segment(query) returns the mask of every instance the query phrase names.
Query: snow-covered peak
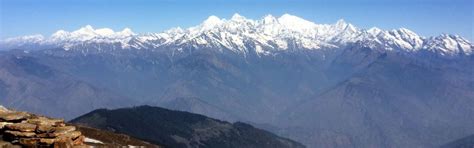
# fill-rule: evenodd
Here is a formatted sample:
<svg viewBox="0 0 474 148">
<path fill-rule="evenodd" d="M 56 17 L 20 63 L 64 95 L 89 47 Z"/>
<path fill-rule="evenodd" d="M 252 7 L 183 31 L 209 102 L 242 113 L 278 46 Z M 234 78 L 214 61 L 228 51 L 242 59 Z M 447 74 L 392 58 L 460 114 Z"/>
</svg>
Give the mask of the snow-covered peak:
<svg viewBox="0 0 474 148">
<path fill-rule="evenodd" d="M 117 39 L 121 39 L 128 38 L 135 35 L 136 34 L 131 31 L 131 29 L 127 28 L 123 29 L 122 31 L 116 32 L 109 28 L 104 28 L 94 29 L 91 25 L 87 25 L 77 30 L 70 32 L 64 30 L 60 30 L 53 34 L 50 41 L 54 42 L 63 41 L 74 41 L 78 42 L 89 41 L 96 39 L 100 39 L 105 38 L 114 40 Z"/>
<path fill-rule="evenodd" d="M 425 42 L 424 38 L 409 30 L 405 28 L 395 29 L 389 31 L 385 31 L 375 27 L 366 30 L 360 38 L 360 41 L 363 42 L 370 47 L 375 48 L 382 48 L 386 50 L 398 50 L 411 52 L 420 50 Z"/>
<path fill-rule="evenodd" d="M 223 20 L 222 20 L 216 16 L 209 16 L 201 25 L 202 28 L 205 29 L 211 29 L 218 25 L 222 24 L 223 22 Z"/>
<path fill-rule="evenodd" d="M 267 15 L 260 21 L 264 24 L 273 24 L 277 22 L 277 19 L 272 15 Z"/>
<path fill-rule="evenodd" d="M 48 38 L 40 35 L 28 36 L 7 39 L 0 42 L 4 48 L 21 47 L 25 47 L 30 44 L 34 47 L 38 45 L 49 45 L 46 47 L 73 47 L 79 45 L 79 49 L 90 44 L 95 44 L 99 42 L 100 46 L 94 45 L 93 48 L 101 48 L 108 45 L 112 45 L 116 48 L 155 49 L 164 47 L 163 49 L 199 48 L 204 47 L 208 49 L 211 48 L 222 50 L 227 49 L 239 53 L 246 54 L 250 52 L 255 52 L 259 54 L 271 55 L 276 51 L 285 51 L 291 48 L 292 50 L 308 50 L 329 49 L 333 48 L 344 47 L 353 43 L 363 43 L 362 45 L 378 49 L 399 51 L 406 52 L 415 52 L 421 50 L 426 50 L 445 55 L 465 54 L 469 55 L 473 53 L 472 44 L 468 41 L 459 36 L 443 35 L 437 37 L 425 38 L 408 29 L 404 28 L 393 30 L 383 30 L 375 27 L 368 29 L 361 29 L 341 19 L 332 24 L 318 24 L 290 14 L 284 14 L 277 18 L 271 15 L 267 15 L 260 19 L 255 20 L 244 17 L 236 13 L 229 19 L 222 19 L 216 16 L 210 16 L 200 24 L 196 26 L 184 29 L 178 28 L 173 28 L 160 33 L 135 34 L 131 29 L 126 28 L 121 31 L 117 31 L 107 28 L 102 28 L 96 29 L 89 25 L 83 27 L 74 31 L 59 30 Z"/>
<path fill-rule="evenodd" d="M 441 35 L 436 37 L 432 37 L 428 40 L 424 46 L 424 48 L 425 48 L 431 51 L 436 52 L 442 55 L 451 55 L 464 54 L 469 55 L 473 53 L 473 45 L 467 40 L 457 35 L 453 35 L 443 34 Z"/>
<path fill-rule="evenodd" d="M 239 21 L 237 22 L 241 21 L 245 20 L 243 21 L 247 20 L 245 17 L 240 15 L 241 14 L 235 13 L 231 18 L 232 21 Z"/>
<path fill-rule="evenodd" d="M 93 27 L 91 25 L 87 25 L 83 27 L 82 27 L 79 29 L 74 32 L 90 33 L 93 33 L 95 31 Z M 103 29 L 105 29 L 104 27 Z"/>
<path fill-rule="evenodd" d="M 129 28 L 124 28 L 121 32 L 117 32 L 120 34 L 124 36 L 126 36 L 137 35 Z"/>
<path fill-rule="evenodd" d="M 376 27 L 373 27 L 369 29 L 368 28 L 367 32 L 372 35 L 375 36 L 376 36 L 384 30 L 382 30 Z"/>
<path fill-rule="evenodd" d="M 289 28 L 306 29 L 310 29 L 315 27 L 317 25 L 312 22 L 306 20 L 289 14 L 283 14 L 282 16 L 278 18 L 278 22 L 283 25 Z"/>
<path fill-rule="evenodd" d="M 22 48 L 30 46 L 38 46 L 42 44 L 43 44 L 44 39 L 45 39 L 43 35 L 42 35 L 36 34 L 38 35 L 32 35 L 22 36 L 18 37 L 8 38 L 4 40 L 0 40 L 0 50 L 18 48 Z"/>
<path fill-rule="evenodd" d="M 44 40 L 44 36 L 39 34 L 35 34 L 37 35 L 31 35 L 16 37 L 12 38 L 8 38 L 2 41 L 5 42 L 17 43 L 20 42 L 42 42 L 40 41 Z"/>
<path fill-rule="evenodd" d="M 411 36 L 418 36 L 416 33 L 408 29 L 404 28 L 401 28 L 397 31 L 400 32 L 406 35 Z"/>
<path fill-rule="evenodd" d="M 340 19 L 336 22 L 335 27 L 338 28 L 344 28 L 348 25 L 349 25 L 344 19 Z"/>
<path fill-rule="evenodd" d="M 114 34 L 115 33 L 112 29 L 106 28 L 101 28 L 103 29 L 98 29 L 95 31 L 98 35 L 103 36 L 110 36 Z"/>
</svg>

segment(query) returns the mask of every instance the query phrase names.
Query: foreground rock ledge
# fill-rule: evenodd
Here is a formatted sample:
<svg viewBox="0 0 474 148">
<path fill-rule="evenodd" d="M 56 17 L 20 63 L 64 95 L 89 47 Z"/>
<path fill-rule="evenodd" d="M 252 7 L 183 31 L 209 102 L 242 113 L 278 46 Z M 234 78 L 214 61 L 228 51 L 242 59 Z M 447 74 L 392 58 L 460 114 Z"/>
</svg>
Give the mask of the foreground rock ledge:
<svg viewBox="0 0 474 148">
<path fill-rule="evenodd" d="M 66 125 L 63 119 L 55 119 L 28 113 L 9 110 L 4 109 L 0 109 L 0 135 L 2 135 L 3 140 L 9 142 L 14 145 L 18 145 L 24 147 L 67 147 L 84 146 L 84 140 L 85 138 L 80 131 L 77 131 L 75 126 L 66 126 Z"/>
</svg>

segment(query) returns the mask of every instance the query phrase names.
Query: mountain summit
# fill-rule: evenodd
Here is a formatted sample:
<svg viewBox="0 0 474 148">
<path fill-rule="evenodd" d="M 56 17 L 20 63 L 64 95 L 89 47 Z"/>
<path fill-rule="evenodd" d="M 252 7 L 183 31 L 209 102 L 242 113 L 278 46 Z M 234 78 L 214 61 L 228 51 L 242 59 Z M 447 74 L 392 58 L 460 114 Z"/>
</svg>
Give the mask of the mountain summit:
<svg viewBox="0 0 474 148">
<path fill-rule="evenodd" d="M 442 35 L 435 37 L 423 37 L 405 28 L 394 30 L 381 30 L 377 28 L 361 29 L 341 19 L 334 24 L 318 24 L 290 14 L 285 14 L 277 18 L 271 15 L 266 16 L 259 20 L 248 19 L 238 14 L 234 14 L 231 19 L 227 20 L 215 16 L 211 16 L 200 24 L 186 29 L 175 28 L 159 33 L 136 34 L 127 28 L 121 31 L 115 32 L 111 29 L 107 28 L 95 29 L 89 25 L 72 32 L 60 30 L 47 38 L 40 35 L 26 36 L 6 39 L 0 42 L 4 49 L 38 47 L 48 48 L 81 49 L 88 46 L 88 49 L 105 50 L 109 48 L 116 49 L 151 49 L 158 50 L 164 48 L 179 51 L 184 47 L 207 48 L 220 48 L 244 55 L 250 52 L 255 52 L 260 55 L 275 55 L 278 51 L 305 50 L 318 50 L 345 47 L 350 44 L 360 43 L 364 46 L 389 50 L 407 52 L 427 51 L 443 55 L 470 55 L 473 51 L 473 46 L 468 40 L 456 35 Z"/>
</svg>

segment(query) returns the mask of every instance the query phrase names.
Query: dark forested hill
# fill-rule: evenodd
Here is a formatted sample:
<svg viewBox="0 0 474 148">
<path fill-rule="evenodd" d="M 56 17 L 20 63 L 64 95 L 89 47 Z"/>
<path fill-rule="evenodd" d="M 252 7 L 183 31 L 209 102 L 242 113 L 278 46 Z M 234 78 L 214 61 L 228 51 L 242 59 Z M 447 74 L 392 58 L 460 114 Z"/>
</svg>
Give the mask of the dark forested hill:
<svg viewBox="0 0 474 148">
<path fill-rule="evenodd" d="M 71 121 L 73 123 L 112 131 L 127 134 L 153 143 L 170 147 L 213 147 L 217 148 L 232 147 L 261 148 L 278 148 L 305 147 L 301 144 L 296 142 L 276 135 L 241 122 L 231 123 L 214 119 L 204 116 L 187 112 L 175 111 L 157 107 L 145 106 L 118 109 L 114 110 L 99 109 L 86 114 Z"/>
</svg>

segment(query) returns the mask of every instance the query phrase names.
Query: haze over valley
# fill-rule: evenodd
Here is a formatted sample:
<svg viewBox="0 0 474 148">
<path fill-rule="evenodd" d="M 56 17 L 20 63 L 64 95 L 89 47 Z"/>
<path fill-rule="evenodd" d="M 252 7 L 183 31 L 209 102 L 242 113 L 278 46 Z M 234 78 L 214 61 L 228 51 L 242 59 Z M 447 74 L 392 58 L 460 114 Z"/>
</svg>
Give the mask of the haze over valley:
<svg viewBox="0 0 474 148">
<path fill-rule="evenodd" d="M 25 111 L 57 118 L 63 118 L 72 123 L 129 135 L 155 145 L 174 147 L 339 147 L 456 147 L 467 144 L 474 133 L 474 49 L 469 37 L 446 33 L 430 36 L 422 36 L 409 28 L 383 29 L 376 27 L 359 27 L 343 19 L 330 23 L 320 23 L 287 13 L 277 16 L 269 14 L 253 20 L 235 12 L 230 18 L 221 18 L 217 15 L 210 15 L 200 23 L 186 28 L 176 27 L 160 32 L 138 33 L 131 27 L 116 31 L 112 29 L 86 25 L 75 30 L 59 29 L 50 35 L 36 34 L 0 39 L 0 104 L 10 109 Z"/>
</svg>

